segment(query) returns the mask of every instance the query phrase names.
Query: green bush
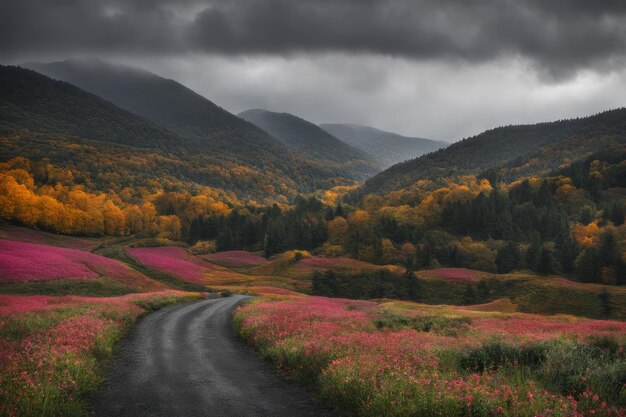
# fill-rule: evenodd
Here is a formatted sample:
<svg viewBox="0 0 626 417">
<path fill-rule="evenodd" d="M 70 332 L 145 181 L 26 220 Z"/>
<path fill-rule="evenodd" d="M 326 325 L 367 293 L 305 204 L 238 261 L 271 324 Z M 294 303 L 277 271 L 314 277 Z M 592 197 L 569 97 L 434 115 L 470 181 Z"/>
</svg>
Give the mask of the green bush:
<svg viewBox="0 0 626 417">
<path fill-rule="evenodd" d="M 508 344 L 498 340 L 494 340 L 469 349 L 462 354 L 459 362 L 462 369 L 468 370 L 474 372 L 481 372 L 505 367 L 520 366 L 524 366 L 536 368 L 542 364 L 546 358 L 546 347 L 542 344 L 530 344 L 526 345 L 516 344 Z"/>
<path fill-rule="evenodd" d="M 387 312 L 381 316 L 374 319 L 373 322 L 377 329 L 383 329 L 387 328 L 392 330 L 411 329 L 424 332 L 428 332 L 432 331 L 438 334 L 449 336 L 457 336 L 466 330 L 467 326 L 471 323 L 471 319 L 464 317 L 454 317 L 442 315 L 432 315 L 413 317 L 409 317 Z"/>
</svg>

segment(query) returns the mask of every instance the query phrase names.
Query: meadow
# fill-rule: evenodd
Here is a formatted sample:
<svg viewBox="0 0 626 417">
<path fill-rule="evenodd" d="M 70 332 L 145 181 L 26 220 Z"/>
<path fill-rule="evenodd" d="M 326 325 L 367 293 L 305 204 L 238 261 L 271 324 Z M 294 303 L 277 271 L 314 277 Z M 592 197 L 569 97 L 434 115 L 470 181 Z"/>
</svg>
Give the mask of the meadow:
<svg viewBox="0 0 626 417">
<path fill-rule="evenodd" d="M 80 416 L 88 413 L 87 400 L 98 387 L 118 341 L 141 315 L 172 303 L 201 298 L 204 291 L 225 291 L 259 295 L 256 301 L 238 310 L 233 319 L 237 333 L 291 378 L 310 386 L 326 404 L 352 416 L 626 416 L 626 322 L 594 319 L 608 314 L 613 318 L 624 319 L 626 288 L 584 284 L 553 276 L 543 277 L 523 272 L 496 274 L 461 268 L 442 268 L 416 271 L 420 303 L 388 299 L 356 300 L 310 296 L 314 274 L 329 270 L 353 286 L 373 274 L 384 274 L 400 283 L 407 276 L 403 267 L 370 263 L 343 257 L 317 257 L 306 251 L 289 251 L 266 258 L 254 252 L 236 251 L 196 254 L 190 249 L 163 241 L 164 246 L 141 246 L 141 241 L 122 239 L 90 239 L 60 236 L 17 228 L 0 229 L 0 416 Z"/>
<path fill-rule="evenodd" d="M 280 301 L 268 302 L 258 301 L 239 309 L 233 320 L 241 337 L 292 378 L 319 391 L 322 401 L 348 415 L 369 416 L 626 416 L 626 356 L 624 352 L 626 323 L 583 319 L 570 316 L 544 316 L 519 313 L 486 312 L 469 308 L 422 305 L 408 302 L 386 301 L 379 302 L 315 297 L 285 297 Z"/>
<path fill-rule="evenodd" d="M 43 296 L 0 295 L 0 416 L 15 417 L 44 416 L 83 416 L 87 414 L 86 398 L 96 390 L 102 379 L 102 370 L 111 359 L 116 344 L 139 317 L 146 313 L 173 303 L 202 298 L 200 293 L 185 293 L 172 290 L 105 298 L 70 296 Z"/>
</svg>

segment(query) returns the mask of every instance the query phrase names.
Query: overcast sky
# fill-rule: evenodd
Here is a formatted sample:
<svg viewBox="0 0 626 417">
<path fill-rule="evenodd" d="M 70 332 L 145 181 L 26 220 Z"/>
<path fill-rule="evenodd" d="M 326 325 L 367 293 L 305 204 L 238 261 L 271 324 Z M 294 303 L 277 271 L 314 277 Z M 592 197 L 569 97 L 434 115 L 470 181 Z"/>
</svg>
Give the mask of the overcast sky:
<svg viewBox="0 0 626 417">
<path fill-rule="evenodd" d="M 291 112 L 314 122 L 345 122 L 365 124 L 409 135 L 454 141 L 495 126 L 581 116 L 626 105 L 626 0 L 201 0 L 0 0 L 0 63 L 46 61 L 80 57 L 95 57 L 139 66 L 166 77 L 176 79 L 234 113 L 254 107 Z"/>
</svg>

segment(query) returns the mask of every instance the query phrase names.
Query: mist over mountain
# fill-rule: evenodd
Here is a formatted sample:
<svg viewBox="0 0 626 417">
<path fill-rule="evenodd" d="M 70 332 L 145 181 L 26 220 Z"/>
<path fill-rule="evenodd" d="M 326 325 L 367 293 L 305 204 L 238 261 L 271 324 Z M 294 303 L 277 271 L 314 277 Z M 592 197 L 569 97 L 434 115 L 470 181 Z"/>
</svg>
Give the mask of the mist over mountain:
<svg viewBox="0 0 626 417">
<path fill-rule="evenodd" d="M 237 114 L 242 118 L 265 130 L 278 139 L 289 148 L 301 154 L 307 155 L 322 163 L 329 164 L 346 173 L 354 172 L 359 178 L 364 179 L 369 177 L 378 171 L 378 164 L 374 161 L 375 157 L 342 141 L 313 123 L 291 114 L 274 112 L 261 109 L 251 109 Z"/>
<path fill-rule="evenodd" d="M 95 190 L 120 190 L 126 187 L 144 187 L 155 190 L 160 188 L 183 191 L 206 185 L 233 197 L 278 201 L 287 201 L 298 193 L 351 182 L 328 169 L 294 153 L 262 130 L 232 115 L 231 119 L 266 142 L 257 150 L 242 143 L 237 148 L 230 146 L 226 151 L 210 138 L 181 135 L 157 125 L 106 100 L 63 81 L 56 81 L 34 71 L 18 67 L 0 66 L 0 129 L 2 146 L 0 157 L 4 160 L 23 156 L 38 163 L 43 160 L 72 170 L 73 178 Z M 234 129 L 233 140 L 240 138 Z"/>
<path fill-rule="evenodd" d="M 254 170 L 273 166 L 301 185 L 303 191 L 344 183 L 371 176 L 378 170 L 368 168 L 334 167 L 321 164 L 313 157 L 305 152 L 298 153 L 298 149 L 290 149 L 266 131 L 230 113 L 176 81 L 164 78 L 142 69 L 108 63 L 98 59 L 70 60 L 51 63 L 31 63 L 26 66 L 52 78 L 68 82 L 105 99 L 120 107 L 144 118 L 156 125 L 174 132 L 180 137 L 202 141 L 202 149 L 212 157 L 247 166 Z"/>
<path fill-rule="evenodd" d="M 493 0 L 232 0 L 2 0 L 0 23 L 0 416 L 267 416 L 626 417 L 626 0 Z"/>
<path fill-rule="evenodd" d="M 164 78 L 145 70 L 126 66 L 111 64 L 98 59 L 72 60 L 49 63 L 30 63 L 25 66 L 53 78 L 70 83 L 99 96 L 122 108 L 145 118 L 155 124 L 177 133 L 183 137 L 203 139 L 211 145 L 215 153 L 224 154 L 253 164 L 264 158 L 275 159 L 277 155 L 284 153 L 284 149 L 277 140 L 253 125 L 242 120 L 176 81 Z"/>
<path fill-rule="evenodd" d="M 323 129 L 344 142 L 369 154 L 375 157 L 377 161 L 387 168 L 397 163 L 405 161 L 439 149 L 450 145 L 446 142 L 414 137 L 408 137 L 391 132 L 380 130 L 372 127 L 355 124 L 328 123 L 318 125 Z"/>
</svg>

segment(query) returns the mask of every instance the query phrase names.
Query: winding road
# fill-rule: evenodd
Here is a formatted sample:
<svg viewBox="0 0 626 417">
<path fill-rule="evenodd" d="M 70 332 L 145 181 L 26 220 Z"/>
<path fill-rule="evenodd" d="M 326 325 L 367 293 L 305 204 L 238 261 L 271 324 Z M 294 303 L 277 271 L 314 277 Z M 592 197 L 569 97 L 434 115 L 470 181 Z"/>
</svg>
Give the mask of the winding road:
<svg viewBox="0 0 626 417">
<path fill-rule="evenodd" d="M 332 412 L 315 405 L 304 390 L 283 380 L 268 364 L 259 359 L 254 350 L 246 346 L 234 336 L 231 326 L 231 312 L 246 296 L 236 295 L 231 297 L 208 300 L 169 307 L 145 316 L 122 342 L 112 367 L 100 390 L 91 403 L 94 414 L 99 417 L 128 416 L 179 417 L 208 416 L 214 417 L 275 416 L 280 417 L 335 416 Z"/>
</svg>

